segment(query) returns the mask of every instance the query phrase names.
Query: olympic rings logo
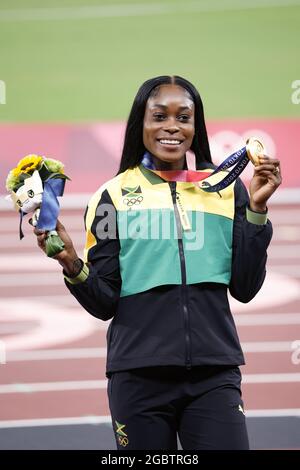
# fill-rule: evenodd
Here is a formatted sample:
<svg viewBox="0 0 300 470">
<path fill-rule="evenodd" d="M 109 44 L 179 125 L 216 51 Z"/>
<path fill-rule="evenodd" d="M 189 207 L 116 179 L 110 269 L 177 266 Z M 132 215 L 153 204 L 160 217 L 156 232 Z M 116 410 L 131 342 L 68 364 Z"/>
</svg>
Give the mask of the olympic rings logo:
<svg viewBox="0 0 300 470">
<path fill-rule="evenodd" d="M 128 445 L 129 441 L 127 437 L 118 436 L 119 444 L 124 447 Z"/>
<path fill-rule="evenodd" d="M 136 197 L 126 197 L 123 199 L 123 203 L 128 206 L 132 206 L 136 204 L 140 204 L 143 200 L 143 196 L 140 196 Z"/>
</svg>

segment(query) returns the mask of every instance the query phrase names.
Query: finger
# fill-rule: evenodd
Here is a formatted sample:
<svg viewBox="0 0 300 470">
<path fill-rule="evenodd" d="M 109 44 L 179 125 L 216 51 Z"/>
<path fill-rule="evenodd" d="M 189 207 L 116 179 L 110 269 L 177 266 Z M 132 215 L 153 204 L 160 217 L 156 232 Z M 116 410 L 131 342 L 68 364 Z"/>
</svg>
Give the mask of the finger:
<svg viewBox="0 0 300 470">
<path fill-rule="evenodd" d="M 268 182 L 272 181 L 276 187 L 280 185 L 281 183 L 281 178 L 276 175 L 277 174 L 271 173 L 268 177 Z"/>
<path fill-rule="evenodd" d="M 275 158 L 272 158 L 266 155 L 259 157 L 259 161 L 263 163 L 266 162 L 271 163 L 276 165 L 280 165 L 280 160 Z"/>
<path fill-rule="evenodd" d="M 255 172 L 259 172 L 263 170 L 265 170 L 274 171 L 277 167 L 278 169 L 278 165 L 271 164 L 267 163 L 263 164 L 262 164 L 255 167 Z"/>
<path fill-rule="evenodd" d="M 280 167 L 275 167 L 274 171 L 273 169 L 273 174 L 277 177 L 281 178 L 281 176 Z"/>
<path fill-rule="evenodd" d="M 275 188 L 278 186 L 279 186 L 280 182 L 272 172 L 269 172 L 268 174 L 261 176 L 264 178 L 265 178 L 264 186 L 271 186 Z"/>
<path fill-rule="evenodd" d="M 261 165 L 261 166 L 255 168 L 254 175 L 256 175 L 258 176 L 262 174 L 262 172 L 272 172 L 274 175 L 282 177 L 281 176 L 281 174 L 280 167 L 278 166 Z"/>
<path fill-rule="evenodd" d="M 270 171 L 263 171 L 257 175 L 256 176 L 263 178 L 264 178 L 269 182 L 273 181 L 274 185 L 278 186 L 281 184 L 282 180 L 282 179 L 279 173 L 274 174 L 274 172 Z"/>
<path fill-rule="evenodd" d="M 277 174 L 272 170 L 273 171 L 269 170 L 261 170 L 261 171 L 257 173 L 256 172 L 254 176 L 259 176 L 257 177 L 263 176 L 267 176 L 271 175 L 276 176 Z"/>
</svg>

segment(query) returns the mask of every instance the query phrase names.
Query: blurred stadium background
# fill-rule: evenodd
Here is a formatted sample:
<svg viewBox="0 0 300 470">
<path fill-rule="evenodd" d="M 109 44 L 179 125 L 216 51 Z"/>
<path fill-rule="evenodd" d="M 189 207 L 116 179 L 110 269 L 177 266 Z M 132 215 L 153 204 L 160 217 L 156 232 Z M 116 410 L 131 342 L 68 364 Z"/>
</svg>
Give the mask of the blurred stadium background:
<svg viewBox="0 0 300 470">
<path fill-rule="evenodd" d="M 0 0 L 0 218 L 0 449 L 115 449 L 106 393 L 105 364 L 106 324 L 89 316 L 66 291 L 57 263 L 44 257 L 37 248 L 29 226 L 22 242 L 18 241 L 18 218 L 4 198 L 6 175 L 19 159 L 31 152 L 62 159 L 72 180 L 66 187 L 61 216 L 80 253 L 84 242 L 83 215 L 88 198 L 104 182 L 116 173 L 121 150 L 125 122 L 138 87 L 148 78 L 163 74 L 176 74 L 187 78 L 198 88 L 203 99 L 214 161 L 218 162 L 243 145 L 246 137 L 253 134 L 262 138 L 270 155 L 281 158 L 284 183 L 270 202 L 269 211 L 274 227 L 274 239 L 269 251 L 268 275 L 263 289 L 249 305 L 231 301 L 247 362 L 244 368 L 243 392 L 252 449 L 300 449 L 300 288 L 300 197 L 299 184 L 300 82 L 299 49 L 300 0 L 166 0 L 160 1 L 142 0 Z M 249 167 L 243 176 L 247 185 L 252 174 Z"/>
</svg>

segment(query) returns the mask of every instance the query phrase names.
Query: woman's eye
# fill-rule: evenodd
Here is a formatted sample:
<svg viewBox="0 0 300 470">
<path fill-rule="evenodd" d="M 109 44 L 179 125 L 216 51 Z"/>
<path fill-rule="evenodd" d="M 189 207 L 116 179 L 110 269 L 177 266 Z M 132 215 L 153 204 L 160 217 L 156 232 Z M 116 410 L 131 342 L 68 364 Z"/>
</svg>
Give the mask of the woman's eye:
<svg viewBox="0 0 300 470">
<path fill-rule="evenodd" d="M 180 121 L 184 121 L 184 122 L 189 120 L 189 116 L 187 115 L 180 115 L 179 118 Z"/>
<path fill-rule="evenodd" d="M 30 198 L 33 198 L 34 196 L 34 191 L 32 190 L 28 190 L 28 192 L 27 193 Z"/>
<path fill-rule="evenodd" d="M 161 121 L 165 119 L 166 119 L 166 115 L 159 113 L 155 113 L 153 116 L 156 121 Z M 182 122 L 187 122 L 189 120 L 190 116 L 188 115 L 179 115 L 177 119 Z"/>
<path fill-rule="evenodd" d="M 153 115 L 155 120 L 156 120 L 160 121 L 164 119 L 164 115 L 159 113 L 157 113 Z"/>
</svg>

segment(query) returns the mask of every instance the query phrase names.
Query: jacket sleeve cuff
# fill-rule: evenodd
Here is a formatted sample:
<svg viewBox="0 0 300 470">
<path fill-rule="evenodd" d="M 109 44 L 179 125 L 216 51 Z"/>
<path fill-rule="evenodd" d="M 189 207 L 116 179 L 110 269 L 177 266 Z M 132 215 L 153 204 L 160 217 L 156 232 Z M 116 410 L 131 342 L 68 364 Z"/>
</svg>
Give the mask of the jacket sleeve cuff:
<svg viewBox="0 0 300 470">
<path fill-rule="evenodd" d="M 261 213 L 253 211 L 248 207 L 246 207 L 246 217 L 247 221 L 253 224 L 258 225 L 264 225 L 267 223 L 268 215 L 268 211 L 264 212 L 266 213 Z"/>
<path fill-rule="evenodd" d="M 73 284 L 78 284 L 82 283 L 88 278 L 89 272 L 89 267 L 85 264 L 83 264 L 83 266 L 81 270 L 77 276 L 72 278 L 68 277 L 69 276 L 64 275 L 64 277 L 68 283 Z"/>
</svg>

